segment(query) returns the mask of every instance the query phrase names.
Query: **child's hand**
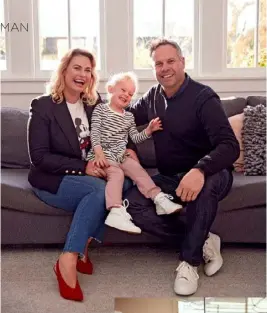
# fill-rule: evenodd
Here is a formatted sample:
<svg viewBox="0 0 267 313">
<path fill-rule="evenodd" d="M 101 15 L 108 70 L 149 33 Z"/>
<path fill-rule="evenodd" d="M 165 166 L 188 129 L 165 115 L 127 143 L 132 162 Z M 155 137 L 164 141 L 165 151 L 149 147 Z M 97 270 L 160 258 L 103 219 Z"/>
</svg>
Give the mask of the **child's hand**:
<svg viewBox="0 0 267 313">
<path fill-rule="evenodd" d="M 105 167 L 109 167 L 109 164 L 104 154 L 104 152 L 98 152 L 100 153 L 96 153 L 95 156 L 94 164 L 98 167 L 104 168 Z"/>
<path fill-rule="evenodd" d="M 151 120 L 147 128 L 146 127 L 146 132 L 148 136 L 151 136 L 152 133 L 159 130 L 163 130 L 162 125 L 162 123 L 158 116 L 157 118 Z"/>
<path fill-rule="evenodd" d="M 94 162 L 95 166 L 102 168 L 109 167 L 109 164 L 104 154 L 102 155 L 95 155 L 95 159 Z"/>
</svg>

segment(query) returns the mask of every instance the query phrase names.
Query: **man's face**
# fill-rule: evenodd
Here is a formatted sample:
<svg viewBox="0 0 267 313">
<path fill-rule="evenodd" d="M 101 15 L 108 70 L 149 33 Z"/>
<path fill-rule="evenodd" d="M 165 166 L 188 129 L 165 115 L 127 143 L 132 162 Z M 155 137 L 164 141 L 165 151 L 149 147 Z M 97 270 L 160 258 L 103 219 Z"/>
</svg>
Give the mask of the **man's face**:
<svg viewBox="0 0 267 313">
<path fill-rule="evenodd" d="M 152 58 L 154 67 L 155 75 L 158 82 L 163 86 L 165 90 L 174 90 L 181 85 L 184 79 L 184 71 L 185 65 L 184 58 L 178 54 L 178 52 L 172 45 L 166 44 L 168 45 L 163 45 L 158 47 L 152 54 Z"/>
</svg>

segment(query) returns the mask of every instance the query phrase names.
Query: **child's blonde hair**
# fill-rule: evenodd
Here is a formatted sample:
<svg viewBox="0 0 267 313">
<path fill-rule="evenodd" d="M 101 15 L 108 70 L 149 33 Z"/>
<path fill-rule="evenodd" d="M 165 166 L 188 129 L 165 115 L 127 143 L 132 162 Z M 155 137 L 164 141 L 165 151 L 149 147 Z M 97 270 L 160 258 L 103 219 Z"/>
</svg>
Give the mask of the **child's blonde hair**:
<svg viewBox="0 0 267 313">
<path fill-rule="evenodd" d="M 112 75 L 108 81 L 106 85 L 106 90 L 109 97 L 109 93 L 108 89 L 110 86 L 114 86 L 119 82 L 125 80 L 131 80 L 135 86 L 135 95 L 137 94 L 138 84 L 138 79 L 135 73 L 130 71 L 128 72 L 122 72 Z"/>
</svg>

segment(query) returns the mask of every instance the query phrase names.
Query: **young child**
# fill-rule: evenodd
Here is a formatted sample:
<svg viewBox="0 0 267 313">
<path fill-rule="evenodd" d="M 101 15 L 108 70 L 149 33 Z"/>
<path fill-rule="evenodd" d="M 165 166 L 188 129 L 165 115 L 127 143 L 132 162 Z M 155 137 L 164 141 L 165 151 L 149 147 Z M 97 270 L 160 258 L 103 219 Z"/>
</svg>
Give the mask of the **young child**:
<svg viewBox="0 0 267 313">
<path fill-rule="evenodd" d="M 109 104 L 98 104 L 92 113 L 91 134 L 92 149 L 88 152 L 87 160 L 94 160 L 95 164 L 102 167 L 105 171 L 107 175 L 106 196 L 106 207 L 110 212 L 105 221 L 105 224 L 123 231 L 135 233 L 141 233 L 141 229 L 133 224 L 131 216 L 126 210 L 129 204 L 128 200 L 122 201 L 122 192 L 124 176 L 131 178 L 136 184 L 140 192 L 147 198 L 151 198 L 154 202 L 156 206 L 156 211 L 158 215 L 174 213 L 182 208 L 182 206 L 171 201 L 172 197 L 162 192 L 160 188 L 156 186 L 151 178 L 138 162 L 126 155 L 126 147 L 128 140 L 128 135 L 135 144 L 142 142 L 151 136 L 153 132 L 162 130 L 161 121 L 157 118 L 151 121 L 146 129 L 139 133 L 136 127 L 133 114 L 129 112 L 125 111 L 136 91 L 137 85 L 137 81 L 136 77 L 132 72 L 115 74 L 107 84 L 107 89 L 109 96 Z"/>
</svg>

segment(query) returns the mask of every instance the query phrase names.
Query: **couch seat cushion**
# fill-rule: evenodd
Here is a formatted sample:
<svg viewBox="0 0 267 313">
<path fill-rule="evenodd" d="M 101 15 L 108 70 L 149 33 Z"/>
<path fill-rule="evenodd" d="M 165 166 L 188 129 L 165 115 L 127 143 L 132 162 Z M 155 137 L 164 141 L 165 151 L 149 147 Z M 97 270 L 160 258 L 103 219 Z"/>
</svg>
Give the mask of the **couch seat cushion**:
<svg viewBox="0 0 267 313">
<path fill-rule="evenodd" d="M 27 212 L 38 214 L 51 215 L 72 215 L 62 209 L 54 208 L 46 204 L 37 198 L 33 192 L 31 186 L 28 182 L 28 169 L 2 169 L 1 176 L 1 202 L 2 200 L 1 206 L 7 209 L 9 209 Z"/>
<path fill-rule="evenodd" d="M 233 172 L 234 179 L 233 186 L 228 196 L 219 203 L 219 211 L 229 211 L 251 207 L 255 207 L 264 206 L 266 203 L 266 176 L 246 176 L 242 173 L 237 173 Z"/>
<path fill-rule="evenodd" d="M 51 215 L 72 215 L 62 209 L 54 208 L 41 201 L 35 196 L 27 179 L 28 175 L 28 169 L 2 169 L 2 182 L 1 184 L 2 192 L 1 199 L 3 208 L 21 211 L 38 214 Z M 266 180 L 265 176 L 245 176 L 241 173 L 234 173 L 234 180 L 232 189 L 226 198 L 219 203 L 219 212 L 236 210 L 250 207 L 265 206 L 266 202 Z M 153 168 L 147 170 L 151 176 L 155 175 L 158 173 L 157 169 Z"/>
</svg>

